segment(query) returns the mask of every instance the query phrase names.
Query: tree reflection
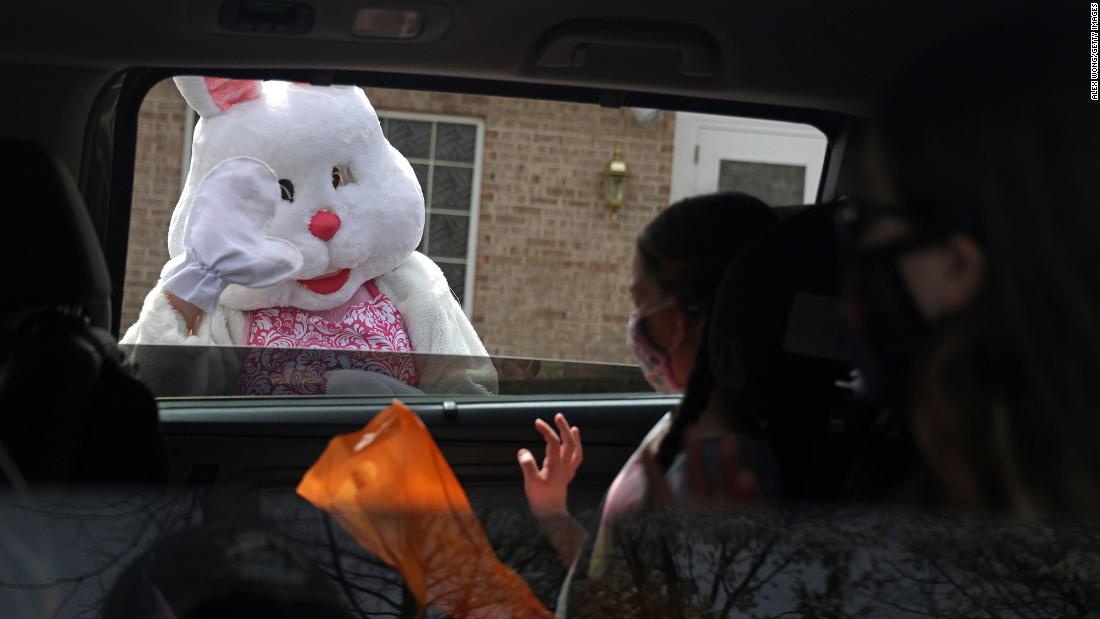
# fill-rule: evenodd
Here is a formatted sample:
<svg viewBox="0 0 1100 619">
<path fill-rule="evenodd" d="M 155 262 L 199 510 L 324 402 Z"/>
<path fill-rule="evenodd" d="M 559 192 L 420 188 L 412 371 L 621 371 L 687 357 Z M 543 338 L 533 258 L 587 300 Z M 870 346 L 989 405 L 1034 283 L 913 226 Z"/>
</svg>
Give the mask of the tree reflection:
<svg viewBox="0 0 1100 619">
<path fill-rule="evenodd" d="M 13 613 L 18 609 L 42 609 L 47 617 L 98 617 L 102 613 L 104 602 L 120 573 L 167 534 L 194 525 L 200 493 L 143 487 L 85 489 L 62 493 L 36 492 L 33 501 L 6 495 L 0 503 L 4 526 L 0 546 L 4 559 L 0 564 L 0 606 Z"/>
<path fill-rule="evenodd" d="M 623 520 L 592 544 L 577 569 L 591 577 L 576 576 L 568 592 L 568 617 L 776 617 L 907 617 L 954 618 L 1099 617 L 1100 610 L 1100 529 L 1094 519 L 1045 520 L 833 506 L 804 506 L 796 508 L 759 508 L 734 512 L 700 511 L 648 512 Z M 47 617 L 97 617 L 118 575 L 167 534 L 202 521 L 201 495 L 145 489 L 38 499 L 34 505 L 4 503 L 5 560 L 0 568 L 0 601 L 11 617 L 31 599 L 45 601 Z M 336 584 L 343 606 L 356 617 L 422 617 L 399 574 L 363 549 L 337 525 L 286 488 L 263 495 L 256 524 L 281 535 Z M 525 506 L 502 493 L 499 500 L 476 499 L 477 515 L 499 558 L 523 577 L 548 607 L 553 607 L 565 573 Z"/>
<path fill-rule="evenodd" d="M 757 509 L 736 514 L 697 511 L 643 514 L 622 522 L 585 563 L 597 577 L 580 580 L 570 593 L 570 616 L 669 617 L 1063 617 L 1095 617 L 1100 604 L 1100 549 L 1095 522 L 1059 522 L 940 514 L 817 508 Z"/>
</svg>

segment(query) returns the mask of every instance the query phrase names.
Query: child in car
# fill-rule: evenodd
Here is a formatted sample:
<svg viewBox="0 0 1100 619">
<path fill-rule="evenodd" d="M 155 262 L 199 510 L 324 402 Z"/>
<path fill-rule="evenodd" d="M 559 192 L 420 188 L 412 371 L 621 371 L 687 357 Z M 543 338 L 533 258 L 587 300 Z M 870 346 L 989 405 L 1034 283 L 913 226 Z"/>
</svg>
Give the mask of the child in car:
<svg viewBox="0 0 1100 619">
<path fill-rule="evenodd" d="M 672 205 L 651 221 L 637 238 L 631 293 L 635 308 L 627 325 L 628 341 L 648 382 L 658 392 L 681 393 L 688 389 L 681 411 L 706 398 L 688 385 L 706 338 L 706 319 L 722 276 L 743 248 L 776 221 L 776 216 L 766 204 L 745 194 L 717 194 L 687 199 Z M 573 564 L 587 536 L 584 527 L 570 517 L 566 504 L 567 488 L 582 460 L 580 429 L 571 426 L 561 413 L 554 418 L 558 433 L 541 419 L 534 425 L 546 442 L 546 456 L 540 469 L 530 451 L 521 448 L 517 457 L 523 474 L 529 505 L 566 567 Z M 646 475 L 644 465 L 648 455 L 653 455 L 672 426 L 674 415 L 669 413 L 656 424 L 614 480 L 606 496 L 601 522 L 611 520 L 641 506 L 646 496 Z M 755 455 L 759 479 L 774 480 L 774 469 L 765 448 L 745 442 L 740 445 L 742 453 Z M 704 432 L 711 433 L 723 426 L 710 408 L 707 413 L 691 413 Z"/>
<path fill-rule="evenodd" d="M 558 608 L 583 617 L 600 615 L 628 597 L 637 606 L 638 581 L 625 574 L 652 569 L 666 570 L 655 557 L 647 555 L 652 537 L 675 536 L 679 526 L 693 526 L 694 509 L 686 523 L 661 523 L 668 507 L 684 505 L 702 507 L 794 500 L 835 499 L 856 494 L 865 499 L 870 482 L 852 475 L 861 450 L 851 448 L 866 439 L 861 411 L 850 411 L 851 390 L 842 384 L 852 369 L 836 275 L 840 253 L 832 237 L 834 204 L 813 207 L 760 230 L 716 278 L 685 279 L 710 282 L 705 298 L 687 292 L 676 300 L 707 311 L 698 317 L 687 378 L 680 378 L 675 357 L 665 362 L 659 348 L 652 366 L 664 368 L 650 381 L 686 391 L 681 405 L 658 424 L 620 472 L 607 493 L 598 531 L 587 553 L 561 543 L 583 539 L 583 530 L 569 535 L 569 519 L 560 512 L 543 526 L 565 560 L 578 559 Z M 670 260 L 675 245 L 659 235 L 676 229 L 659 217 L 641 237 L 634 295 L 646 299 L 645 287 L 654 276 L 683 266 Z M 526 479 L 548 473 L 546 487 L 571 459 L 580 449 L 579 431 L 557 416 L 561 440 L 546 426 L 539 427 L 548 443 L 548 458 L 540 472 L 529 453 L 520 454 L 527 463 Z M 646 599 L 653 604 L 678 603 L 680 596 L 669 592 Z M 537 513 L 541 496 L 528 485 L 530 504 Z M 646 263 L 646 250 L 665 259 Z M 633 348 L 643 350 L 655 344 L 645 341 Z M 668 324 L 653 329 L 658 339 Z M 631 331 L 639 333 L 635 317 Z M 666 318 L 675 327 L 677 316 Z M 645 309 L 653 304 L 635 302 Z"/>
</svg>

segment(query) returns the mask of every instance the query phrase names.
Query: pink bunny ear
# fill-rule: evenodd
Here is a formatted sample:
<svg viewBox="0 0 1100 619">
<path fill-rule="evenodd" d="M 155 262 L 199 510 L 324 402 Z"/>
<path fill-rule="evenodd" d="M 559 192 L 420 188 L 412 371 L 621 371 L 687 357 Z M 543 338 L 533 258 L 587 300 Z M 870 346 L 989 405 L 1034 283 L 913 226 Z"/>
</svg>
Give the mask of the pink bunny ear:
<svg viewBox="0 0 1100 619">
<path fill-rule="evenodd" d="M 178 76 L 174 80 L 181 94 L 190 106 L 204 118 L 218 115 L 235 105 L 260 98 L 261 93 L 260 82 L 256 80 L 239 80 L 224 78 L 193 76 Z"/>
</svg>

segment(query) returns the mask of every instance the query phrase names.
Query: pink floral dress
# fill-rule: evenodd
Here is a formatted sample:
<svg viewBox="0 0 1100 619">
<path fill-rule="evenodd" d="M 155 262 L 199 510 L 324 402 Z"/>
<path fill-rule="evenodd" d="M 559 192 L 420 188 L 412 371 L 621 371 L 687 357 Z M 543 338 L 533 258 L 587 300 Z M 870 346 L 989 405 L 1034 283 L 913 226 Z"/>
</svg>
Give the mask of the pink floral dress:
<svg viewBox="0 0 1100 619">
<path fill-rule="evenodd" d="M 370 280 L 342 306 L 328 311 L 312 311 L 289 307 L 269 308 L 247 312 L 248 331 L 244 342 L 251 348 L 242 361 L 238 393 L 245 395 L 323 395 L 325 391 L 325 374 L 330 371 L 351 369 L 379 372 L 413 386 L 418 382 L 412 356 L 412 350 L 402 317 L 395 305 Z"/>
</svg>

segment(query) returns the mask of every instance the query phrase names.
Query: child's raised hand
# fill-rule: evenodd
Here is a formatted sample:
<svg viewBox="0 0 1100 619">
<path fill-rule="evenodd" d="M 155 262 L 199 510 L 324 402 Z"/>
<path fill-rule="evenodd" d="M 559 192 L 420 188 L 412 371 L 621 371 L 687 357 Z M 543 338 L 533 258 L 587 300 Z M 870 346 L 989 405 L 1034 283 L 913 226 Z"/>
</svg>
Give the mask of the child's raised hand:
<svg viewBox="0 0 1100 619">
<path fill-rule="evenodd" d="M 517 455 L 518 462 L 524 477 L 525 492 L 531 509 L 536 517 L 543 518 L 550 516 L 568 514 L 566 503 L 568 487 L 583 459 L 583 452 L 579 428 L 570 426 L 563 414 L 559 413 L 553 418 L 558 431 L 541 419 L 535 420 L 535 428 L 543 437 L 546 443 L 546 451 L 541 470 L 529 449 L 520 449 Z"/>
</svg>

